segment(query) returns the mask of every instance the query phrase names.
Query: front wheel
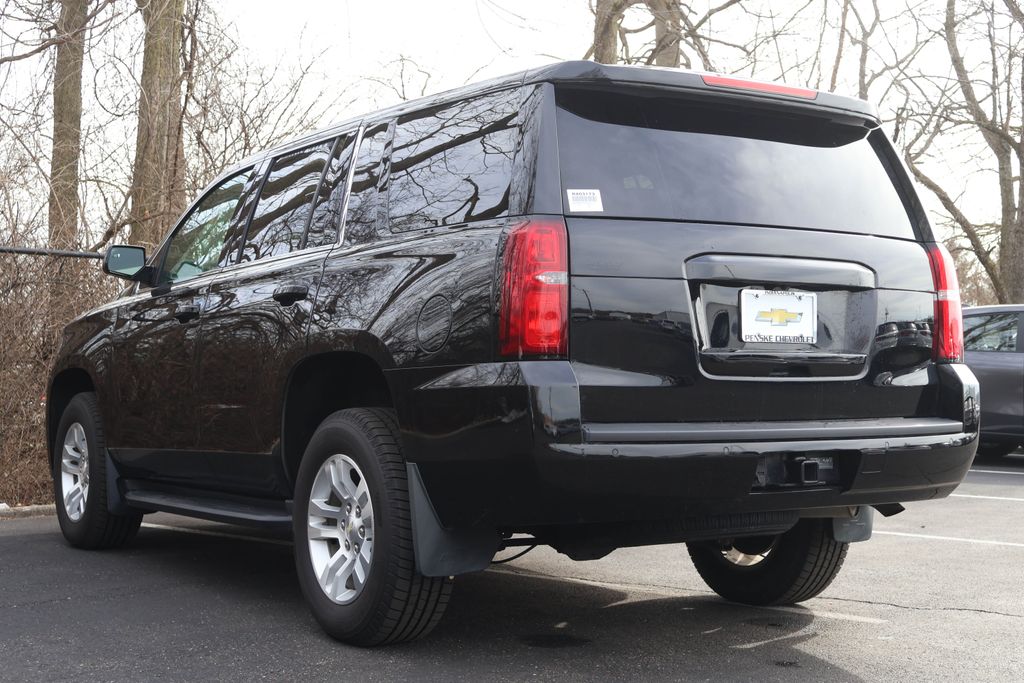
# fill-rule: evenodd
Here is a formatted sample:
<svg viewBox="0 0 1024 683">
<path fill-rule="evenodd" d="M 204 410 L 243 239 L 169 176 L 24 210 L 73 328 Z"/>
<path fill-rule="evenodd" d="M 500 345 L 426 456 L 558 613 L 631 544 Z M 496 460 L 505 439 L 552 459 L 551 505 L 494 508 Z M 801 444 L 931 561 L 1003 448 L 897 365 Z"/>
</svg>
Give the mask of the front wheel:
<svg viewBox="0 0 1024 683">
<path fill-rule="evenodd" d="M 300 585 L 316 619 L 328 634 L 347 643 L 368 646 L 412 640 L 429 633 L 441 618 L 451 593 L 452 579 L 425 577 L 416 571 L 405 462 L 401 452 L 394 412 L 382 409 L 347 409 L 331 414 L 316 430 L 303 456 L 297 479 L 293 520 L 297 572 Z"/>
<path fill-rule="evenodd" d="M 780 605 L 797 603 L 814 597 L 823 591 L 837 575 L 844 561 L 849 544 L 835 541 L 830 533 L 831 519 L 804 519 L 786 533 L 773 537 L 755 537 L 734 539 L 727 542 L 692 542 L 687 544 L 691 559 L 700 576 L 711 589 L 727 600 L 754 605 Z"/>
<path fill-rule="evenodd" d="M 59 525 L 66 540 L 73 546 L 86 549 L 99 549 L 116 547 L 125 544 L 135 536 L 141 524 L 142 514 L 136 512 L 120 515 L 112 514 L 108 508 L 106 448 L 103 427 L 96 395 L 90 391 L 74 395 L 63 413 L 55 437 L 52 458 L 52 470 L 56 508 Z"/>
</svg>

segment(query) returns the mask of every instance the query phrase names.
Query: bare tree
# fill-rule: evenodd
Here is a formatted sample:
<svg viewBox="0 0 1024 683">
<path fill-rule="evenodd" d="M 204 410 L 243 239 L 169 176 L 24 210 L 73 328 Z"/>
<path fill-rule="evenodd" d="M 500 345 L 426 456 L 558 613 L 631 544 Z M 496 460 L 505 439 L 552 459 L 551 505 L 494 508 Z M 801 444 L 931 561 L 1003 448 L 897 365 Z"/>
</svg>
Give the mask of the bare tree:
<svg viewBox="0 0 1024 683">
<path fill-rule="evenodd" d="M 715 70 L 716 66 L 712 56 L 714 46 L 731 50 L 749 57 L 757 47 L 740 42 L 732 42 L 711 29 L 714 18 L 729 11 L 744 12 L 743 0 L 724 0 L 716 5 L 709 5 L 704 13 L 682 0 L 598 0 L 592 8 L 595 17 L 593 42 L 583 58 L 592 58 L 597 62 L 653 65 L 689 68 L 696 65 L 705 70 Z M 763 42 L 766 36 L 756 32 L 752 37 Z"/>
<path fill-rule="evenodd" d="M 81 135 L 82 101 L 81 87 L 84 52 L 84 28 L 87 17 L 88 0 L 62 0 L 60 16 L 57 23 L 57 32 L 69 38 L 56 45 L 56 55 L 53 82 L 53 133 L 50 172 L 49 215 L 49 243 L 53 248 L 72 249 L 76 244 L 79 208 L 78 177 Z"/>
<path fill-rule="evenodd" d="M 591 8 L 595 15 L 594 34 L 592 45 L 584 59 L 592 57 L 596 62 L 609 64 L 617 62 L 619 57 L 618 42 L 618 36 L 625 10 L 637 0 L 596 0 L 596 4 Z"/>
<path fill-rule="evenodd" d="M 939 31 L 951 73 L 943 79 L 922 72 L 900 84 L 905 92 L 916 87 L 919 96 L 905 108 L 900 125 L 908 129 L 903 142 L 906 162 L 916 179 L 933 193 L 948 216 L 951 226 L 964 236 L 965 246 L 980 264 L 999 302 L 1024 301 L 1024 214 L 1024 190 L 1019 177 L 1024 151 L 1021 91 L 1024 87 L 1024 16 L 1016 0 L 1004 0 L 999 4 L 986 0 L 971 0 L 963 4 L 963 14 L 956 0 L 946 0 Z M 964 205 L 963 194 L 967 177 L 962 173 L 948 177 L 932 169 L 955 154 L 968 157 L 969 164 L 979 166 L 978 181 L 988 183 L 998 197 L 998 212 L 993 221 L 972 217 L 981 207 Z"/>
<path fill-rule="evenodd" d="M 142 71 L 140 85 L 135 160 L 131 189 L 131 241 L 152 248 L 158 243 L 167 224 L 182 210 L 185 200 L 184 175 L 185 165 L 182 134 L 181 53 L 184 0 L 137 0 L 143 19 L 145 35 Z"/>
<path fill-rule="evenodd" d="M 92 10 L 82 17 L 82 22 L 71 24 L 59 19 L 55 22 L 44 22 L 43 36 L 33 44 L 24 44 L 19 39 L 18 43 L 25 46 L 25 50 L 20 52 L 16 51 L 9 55 L 0 55 L 0 65 L 32 58 L 46 52 L 52 47 L 57 47 L 69 41 L 82 39 L 84 33 L 93 22 L 104 10 L 109 5 L 116 0 L 102 0 L 96 4 Z M 41 15 L 25 18 L 39 20 Z M 1 16 L 7 12 L 0 12 Z"/>
<path fill-rule="evenodd" d="M 650 58 L 656 66 L 680 67 L 680 50 L 679 45 L 681 36 L 682 12 L 679 4 L 670 0 L 646 0 L 647 5 L 653 17 L 655 29 L 655 44 Z"/>
</svg>

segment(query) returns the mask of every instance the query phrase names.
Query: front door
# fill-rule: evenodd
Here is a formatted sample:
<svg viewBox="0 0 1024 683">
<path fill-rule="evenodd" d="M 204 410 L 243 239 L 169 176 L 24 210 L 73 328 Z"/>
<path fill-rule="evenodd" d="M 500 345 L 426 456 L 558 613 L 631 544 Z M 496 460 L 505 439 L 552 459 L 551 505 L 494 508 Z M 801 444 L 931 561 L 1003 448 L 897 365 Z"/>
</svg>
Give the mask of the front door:
<svg viewBox="0 0 1024 683">
<path fill-rule="evenodd" d="M 158 478 L 175 483 L 196 484 L 209 480 L 210 468 L 196 449 L 198 431 L 196 422 L 195 373 L 198 343 L 209 286 L 217 269 L 231 262 L 230 237 L 240 224 L 239 211 L 252 174 L 251 169 L 233 175 L 215 185 L 192 208 L 150 262 L 158 272 L 152 289 L 144 288 L 121 304 L 112 334 L 112 359 L 117 417 L 112 423 L 107 439 L 113 456 L 121 466 L 123 475 L 130 478 Z"/>
</svg>

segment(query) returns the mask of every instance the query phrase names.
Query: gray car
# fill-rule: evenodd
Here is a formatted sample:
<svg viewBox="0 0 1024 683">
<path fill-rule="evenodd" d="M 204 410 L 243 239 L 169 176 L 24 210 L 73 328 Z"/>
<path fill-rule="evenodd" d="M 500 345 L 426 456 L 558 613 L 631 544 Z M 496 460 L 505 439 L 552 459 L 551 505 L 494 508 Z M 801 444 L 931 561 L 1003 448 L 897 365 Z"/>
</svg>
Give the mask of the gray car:
<svg viewBox="0 0 1024 683">
<path fill-rule="evenodd" d="M 981 386 L 981 424 L 982 442 L 978 452 L 982 455 L 999 456 L 1006 455 L 1024 444 L 1024 349 L 1018 342 L 1024 304 L 965 308 L 963 312 L 966 361 L 977 377 Z"/>
</svg>

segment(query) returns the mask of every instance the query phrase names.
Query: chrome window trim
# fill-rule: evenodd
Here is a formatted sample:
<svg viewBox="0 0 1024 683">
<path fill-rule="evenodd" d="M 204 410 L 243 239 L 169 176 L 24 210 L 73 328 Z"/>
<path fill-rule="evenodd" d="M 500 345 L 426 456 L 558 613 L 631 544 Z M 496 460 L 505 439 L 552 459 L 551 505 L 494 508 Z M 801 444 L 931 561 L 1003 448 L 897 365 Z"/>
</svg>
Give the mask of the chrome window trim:
<svg viewBox="0 0 1024 683">
<path fill-rule="evenodd" d="M 352 184 L 354 180 L 354 174 L 358 159 L 365 128 L 365 124 L 361 123 L 356 132 L 356 138 L 354 142 L 353 152 L 345 186 L 344 197 L 339 228 L 338 239 L 334 246 L 342 246 L 344 242 L 347 219 L 347 214 Z"/>
</svg>

